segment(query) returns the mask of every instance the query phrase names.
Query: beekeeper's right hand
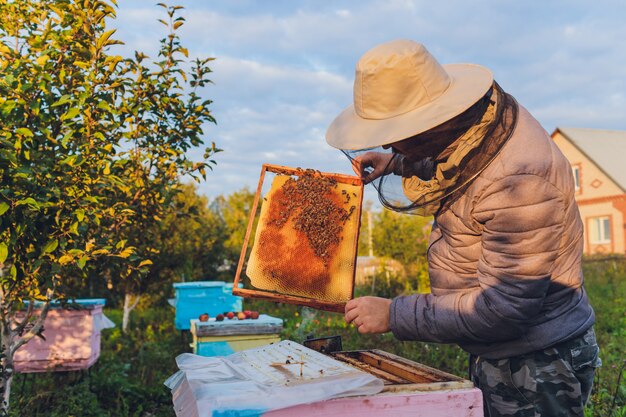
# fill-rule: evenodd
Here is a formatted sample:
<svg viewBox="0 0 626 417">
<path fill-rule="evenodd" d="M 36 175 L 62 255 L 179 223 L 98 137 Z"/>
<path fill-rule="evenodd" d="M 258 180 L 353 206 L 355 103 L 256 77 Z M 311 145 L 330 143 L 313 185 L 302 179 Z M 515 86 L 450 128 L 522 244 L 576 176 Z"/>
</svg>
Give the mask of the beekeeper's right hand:
<svg viewBox="0 0 626 417">
<path fill-rule="evenodd" d="M 365 184 L 369 183 L 383 175 L 389 174 L 393 172 L 393 164 L 390 163 L 394 155 L 391 153 L 371 152 L 367 152 L 361 155 L 360 155 L 352 160 L 352 166 L 355 173 L 360 176 L 364 183 Z"/>
</svg>

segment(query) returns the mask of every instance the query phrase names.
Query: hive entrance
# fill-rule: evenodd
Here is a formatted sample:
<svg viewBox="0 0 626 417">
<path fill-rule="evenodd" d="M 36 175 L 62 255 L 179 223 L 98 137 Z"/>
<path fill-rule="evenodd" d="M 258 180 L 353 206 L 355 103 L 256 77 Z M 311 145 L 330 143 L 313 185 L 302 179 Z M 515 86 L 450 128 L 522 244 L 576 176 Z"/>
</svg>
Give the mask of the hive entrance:
<svg viewBox="0 0 626 417">
<path fill-rule="evenodd" d="M 340 311 L 345 303 L 352 298 L 362 195 L 362 184 L 359 178 L 340 174 L 328 174 L 317 171 L 264 165 L 261 176 L 239 264 L 235 283 L 249 283 L 248 288 L 234 287 L 234 294 L 250 297 L 266 298 L 278 301 L 307 305 L 322 309 Z M 253 238 L 252 248 L 248 250 L 248 241 Z"/>
</svg>

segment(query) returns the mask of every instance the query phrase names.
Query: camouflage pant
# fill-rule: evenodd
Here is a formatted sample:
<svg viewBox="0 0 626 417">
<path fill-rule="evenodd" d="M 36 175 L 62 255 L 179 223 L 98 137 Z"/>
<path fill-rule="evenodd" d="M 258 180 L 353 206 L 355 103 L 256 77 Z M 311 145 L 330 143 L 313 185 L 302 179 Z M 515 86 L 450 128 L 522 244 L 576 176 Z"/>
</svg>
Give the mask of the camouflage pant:
<svg viewBox="0 0 626 417">
<path fill-rule="evenodd" d="M 470 357 L 470 369 L 472 381 L 480 388 L 483 394 L 485 413 L 485 417 L 560 417 L 583 416 L 583 409 L 591 391 L 595 369 L 601 365 L 593 326 L 583 335 L 543 350 L 505 359 L 495 360 Z"/>
</svg>

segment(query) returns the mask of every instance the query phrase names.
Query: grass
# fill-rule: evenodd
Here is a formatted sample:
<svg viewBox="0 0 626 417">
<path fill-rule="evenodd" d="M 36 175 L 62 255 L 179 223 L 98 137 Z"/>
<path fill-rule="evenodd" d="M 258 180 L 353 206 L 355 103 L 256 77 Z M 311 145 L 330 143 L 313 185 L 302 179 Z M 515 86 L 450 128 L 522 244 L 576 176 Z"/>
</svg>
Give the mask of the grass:
<svg viewBox="0 0 626 417">
<path fill-rule="evenodd" d="M 176 371 L 175 358 L 179 353 L 191 351 L 189 334 L 175 330 L 173 324 L 174 314 L 173 309 L 146 308 L 133 313 L 129 334 L 123 335 L 120 330 L 121 311 L 109 308 L 104 313 L 117 324 L 117 328 L 103 331 L 101 357 L 89 371 L 46 374 L 16 375 L 13 387 L 10 416 L 89 417 L 174 417 L 170 393 L 161 383 Z M 590 402 L 585 412 L 586 417 L 626 417 L 626 378 L 624 348 L 626 341 L 626 262 L 622 260 L 590 261 L 585 263 L 586 288 L 596 313 L 596 328 L 603 364 L 597 373 Z M 338 335 L 342 337 L 344 350 L 376 348 L 467 378 L 467 354 L 455 346 L 413 342 L 398 342 L 390 335 L 360 335 L 352 325 L 346 325 L 341 314 L 322 312 L 295 306 L 247 299 L 244 304 L 246 309 L 253 309 L 284 319 L 282 338 L 301 342 L 309 335 L 320 337 Z M 385 280 L 380 280 L 382 287 L 376 287 L 375 292 L 390 296 L 398 290 L 384 284 Z M 359 294 L 370 293 L 371 287 L 359 289 Z"/>
</svg>

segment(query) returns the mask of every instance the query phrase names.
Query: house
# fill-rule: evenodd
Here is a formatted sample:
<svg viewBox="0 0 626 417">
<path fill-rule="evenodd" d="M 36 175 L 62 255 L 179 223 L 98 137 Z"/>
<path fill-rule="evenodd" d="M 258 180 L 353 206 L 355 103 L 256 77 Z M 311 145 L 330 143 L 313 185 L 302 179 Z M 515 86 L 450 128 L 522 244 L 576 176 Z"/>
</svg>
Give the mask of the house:
<svg viewBox="0 0 626 417">
<path fill-rule="evenodd" d="M 625 254 L 626 248 L 626 131 L 616 131 L 580 128 L 557 127 L 551 136 L 571 164 L 576 186 L 576 199 L 584 226 L 585 236 L 584 253 L 588 255 L 614 253 Z"/>
</svg>

